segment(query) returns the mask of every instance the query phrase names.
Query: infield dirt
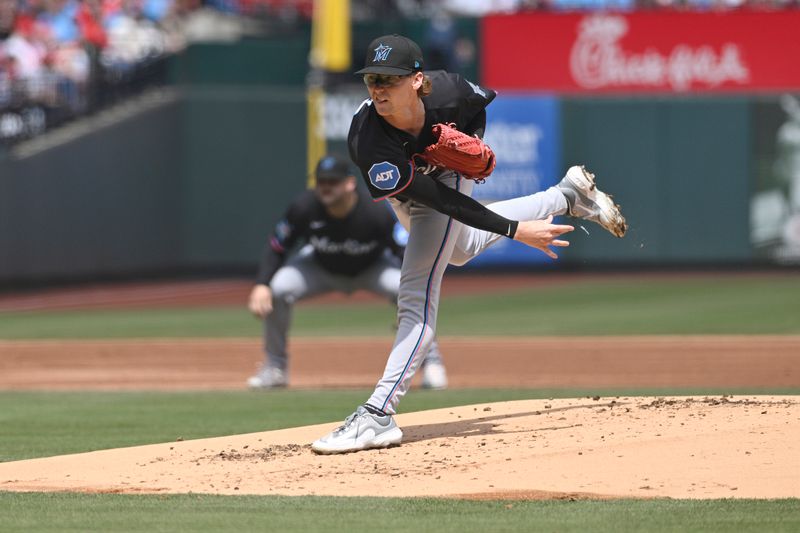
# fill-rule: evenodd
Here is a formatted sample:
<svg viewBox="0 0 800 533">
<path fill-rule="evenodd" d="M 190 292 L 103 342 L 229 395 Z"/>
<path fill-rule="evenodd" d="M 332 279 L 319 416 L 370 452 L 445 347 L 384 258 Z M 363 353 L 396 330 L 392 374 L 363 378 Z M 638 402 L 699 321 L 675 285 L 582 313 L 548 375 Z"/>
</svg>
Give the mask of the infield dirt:
<svg viewBox="0 0 800 533">
<path fill-rule="evenodd" d="M 0 464 L 0 490 L 135 493 L 191 493 L 380 496 L 425 496 L 520 499 L 642 497 L 697 498 L 771 498 L 800 497 L 800 397 L 763 396 L 759 397 L 595 398 L 519 401 L 441 409 L 397 416 L 406 436 L 400 447 L 338 456 L 316 456 L 307 444 L 331 429 L 333 424 L 200 440 L 176 442 Z"/>
<path fill-rule="evenodd" d="M 800 383 L 800 336 L 738 336 L 514 337 L 439 338 L 448 369 L 451 387 L 619 388 L 648 387 L 744 388 L 795 387 Z M 182 389 L 241 389 L 262 359 L 259 339 L 211 339 L 149 340 L 116 340 L 0 341 L 0 389 L 77 389 L 81 390 Z M 291 343 L 290 378 L 292 387 L 372 387 L 382 371 L 392 339 L 384 338 L 295 338 Z"/>
</svg>

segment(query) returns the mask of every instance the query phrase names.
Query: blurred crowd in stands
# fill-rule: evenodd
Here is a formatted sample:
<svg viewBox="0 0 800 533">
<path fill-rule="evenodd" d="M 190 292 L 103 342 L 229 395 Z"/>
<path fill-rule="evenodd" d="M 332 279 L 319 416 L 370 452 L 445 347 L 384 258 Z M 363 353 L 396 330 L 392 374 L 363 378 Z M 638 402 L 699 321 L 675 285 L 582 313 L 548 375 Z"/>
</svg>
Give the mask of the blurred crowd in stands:
<svg viewBox="0 0 800 533">
<path fill-rule="evenodd" d="M 0 139 L 31 136 L 44 126 L 103 106 L 104 101 L 133 87 L 141 80 L 152 80 L 164 75 L 164 59 L 194 41 L 236 40 L 243 36 L 269 32 L 283 25 L 306 24 L 312 15 L 314 0 L 0 0 Z M 354 21 L 397 17 L 426 17 L 433 23 L 443 16 L 481 16 L 493 13 L 511 13 L 532 10 L 546 11 L 664 9 L 706 10 L 739 8 L 776 9 L 796 7 L 800 0 L 351 0 L 351 14 Z"/>
<path fill-rule="evenodd" d="M 765 9 L 782 9 L 800 6 L 800 0 L 361 0 L 354 0 L 356 15 L 371 16 L 380 16 L 388 11 L 395 10 L 406 16 L 427 16 L 445 9 L 450 15 L 478 17 L 493 14 L 510 14 L 534 10 L 555 12 L 574 11 L 595 11 L 602 10 L 625 11 L 652 9 L 687 10 L 725 10 L 742 8 Z"/>
<path fill-rule="evenodd" d="M 139 86 L 163 82 L 166 76 L 165 58 L 194 41 L 236 40 L 248 33 L 259 33 L 244 12 L 258 1 L 262 3 L 264 16 L 277 20 L 310 14 L 312 1 L 273 0 L 237 1 L 219 0 L 205 3 L 201 0 L 0 0 L 0 141 L 34 136 L 48 125 L 57 124 L 135 92 Z"/>
</svg>

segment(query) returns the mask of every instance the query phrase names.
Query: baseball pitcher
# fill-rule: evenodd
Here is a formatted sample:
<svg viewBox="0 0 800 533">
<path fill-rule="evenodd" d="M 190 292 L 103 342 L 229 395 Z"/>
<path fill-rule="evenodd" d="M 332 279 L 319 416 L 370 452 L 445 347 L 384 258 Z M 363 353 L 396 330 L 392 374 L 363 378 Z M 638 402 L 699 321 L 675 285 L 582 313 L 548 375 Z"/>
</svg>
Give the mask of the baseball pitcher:
<svg viewBox="0 0 800 533">
<path fill-rule="evenodd" d="M 415 42 L 400 35 L 387 35 L 374 40 L 368 47 L 364 68 L 355 73 L 362 76 L 370 95 L 353 116 L 348 140 L 350 153 L 375 200 L 388 199 L 402 224 L 410 231 L 402 267 L 398 304 L 399 328 L 383 374 L 371 396 L 343 424 L 311 445 L 316 453 L 341 453 L 400 444 L 403 435 L 392 416 L 435 335 L 441 278 L 448 264 L 464 264 L 501 238 L 511 238 L 536 248 L 555 258 L 553 248 L 570 244 L 559 237 L 575 228 L 551 223 L 553 215 L 566 214 L 595 222 L 620 238 L 626 231 L 625 219 L 608 195 L 596 188 L 593 175 L 580 166 L 572 166 L 557 185 L 539 193 L 484 206 L 470 197 L 474 183 L 489 176 L 494 167 L 494 154 L 481 140 L 486 124 L 486 108 L 497 94 L 455 74 L 439 71 L 425 72 L 422 53 Z"/>
</svg>

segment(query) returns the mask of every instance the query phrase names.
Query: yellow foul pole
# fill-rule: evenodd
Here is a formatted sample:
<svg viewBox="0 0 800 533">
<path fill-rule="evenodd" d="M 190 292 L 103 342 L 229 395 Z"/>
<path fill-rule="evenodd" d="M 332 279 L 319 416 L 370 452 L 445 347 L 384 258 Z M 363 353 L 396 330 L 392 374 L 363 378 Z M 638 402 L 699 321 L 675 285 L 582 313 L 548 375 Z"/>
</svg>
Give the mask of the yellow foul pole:
<svg viewBox="0 0 800 533">
<path fill-rule="evenodd" d="M 350 69 L 350 0 L 315 0 L 312 21 L 312 37 L 310 59 L 311 70 L 309 74 L 307 88 L 307 164 L 309 180 L 308 186 L 313 186 L 313 172 L 318 161 L 326 153 L 326 142 L 324 132 L 324 72 L 342 72 Z"/>
</svg>

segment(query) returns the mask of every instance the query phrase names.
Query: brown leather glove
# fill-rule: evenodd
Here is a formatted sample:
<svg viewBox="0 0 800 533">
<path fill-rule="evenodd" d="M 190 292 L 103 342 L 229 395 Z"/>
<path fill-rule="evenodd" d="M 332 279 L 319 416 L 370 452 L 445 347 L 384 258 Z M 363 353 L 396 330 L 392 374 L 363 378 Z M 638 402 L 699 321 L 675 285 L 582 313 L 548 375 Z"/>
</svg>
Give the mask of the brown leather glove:
<svg viewBox="0 0 800 533">
<path fill-rule="evenodd" d="M 428 163 L 437 167 L 449 169 L 457 172 L 467 178 L 481 182 L 492 173 L 495 167 L 495 156 L 491 148 L 479 138 L 470 136 L 453 128 L 454 124 L 444 124 L 440 123 L 433 126 L 433 134 L 437 140 L 435 144 L 428 146 L 420 156 Z"/>
</svg>

